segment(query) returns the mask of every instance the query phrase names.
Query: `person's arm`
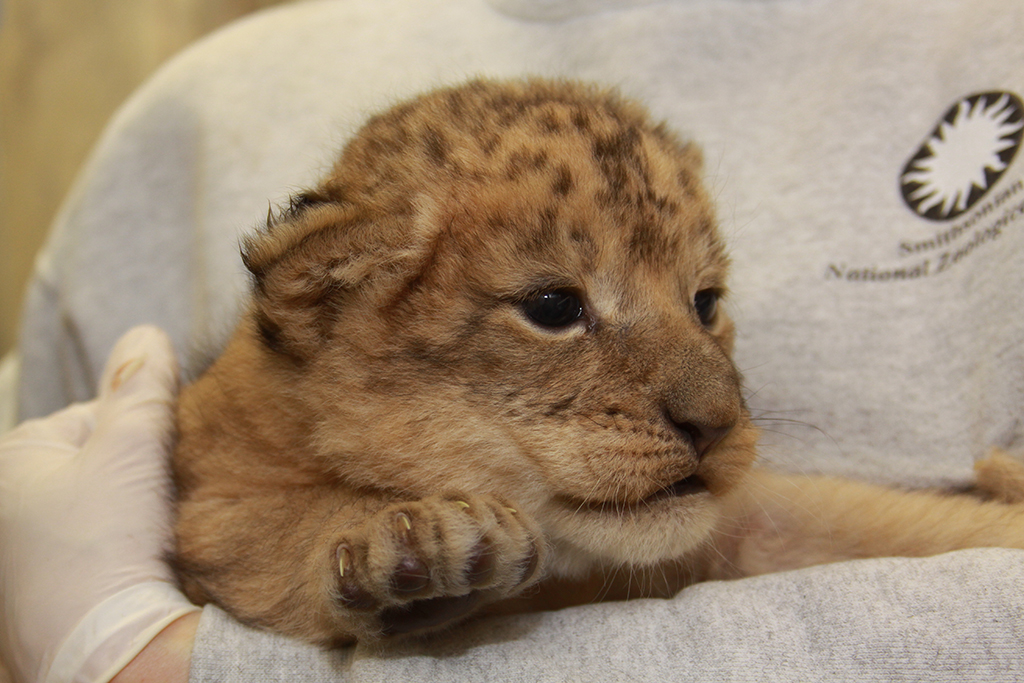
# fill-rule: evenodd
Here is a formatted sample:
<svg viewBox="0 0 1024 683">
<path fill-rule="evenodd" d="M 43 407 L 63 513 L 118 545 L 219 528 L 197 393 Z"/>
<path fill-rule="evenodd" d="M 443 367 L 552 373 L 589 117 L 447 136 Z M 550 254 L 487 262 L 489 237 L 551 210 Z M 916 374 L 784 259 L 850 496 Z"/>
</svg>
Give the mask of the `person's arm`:
<svg viewBox="0 0 1024 683">
<path fill-rule="evenodd" d="M 119 673 L 112 679 L 111 683 L 187 683 L 189 678 L 191 654 L 199 619 L 199 613 L 190 613 L 178 619 L 163 630 Z"/>
<path fill-rule="evenodd" d="M 177 363 L 168 337 L 153 326 L 133 329 L 118 342 L 107 363 L 97 400 L 71 406 L 46 418 L 25 422 L 0 440 L 0 654 L 18 683 L 105 683 L 112 680 L 186 681 L 198 610 L 178 590 L 164 557 L 171 540 L 171 501 L 168 462 L 178 385 Z"/>
</svg>

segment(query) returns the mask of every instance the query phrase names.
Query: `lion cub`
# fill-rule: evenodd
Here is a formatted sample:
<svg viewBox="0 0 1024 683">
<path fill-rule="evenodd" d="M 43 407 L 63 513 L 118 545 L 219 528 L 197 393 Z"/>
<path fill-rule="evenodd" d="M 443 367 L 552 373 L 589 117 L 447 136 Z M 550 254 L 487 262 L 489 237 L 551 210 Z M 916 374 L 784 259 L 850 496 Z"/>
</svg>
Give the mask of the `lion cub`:
<svg viewBox="0 0 1024 683">
<path fill-rule="evenodd" d="M 252 303 L 223 354 L 181 397 L 175 471 L 179 495 L 176 564 L 186 592 L 197 603 L 214 602 L 245 621 L 326 645 L 427 631 L 479 610 L 546 609 L 603 598 L 672 595 L 689 583 L 866 556 L 930 554 L 968 546 L 1024 546 L 1024 508 L 970 497 L 902 493 L 841 481 L 751 473 L 757 435 L 742 399 L 740 376 L 730 358 L 734 329 L 719 303 L 726 291 L 727 256 L 700 178 L 700 152 L 649 120 L 642 108 L 609 92 L 576 83 L 477 81 L 424 95 L 371 119 L 346 148 L 330 176 L 245 243 L 243 259 L 253 278 Z M 1000 460 L 991 472 L 1020 473 L 1015 463 Z"/>
</svg>

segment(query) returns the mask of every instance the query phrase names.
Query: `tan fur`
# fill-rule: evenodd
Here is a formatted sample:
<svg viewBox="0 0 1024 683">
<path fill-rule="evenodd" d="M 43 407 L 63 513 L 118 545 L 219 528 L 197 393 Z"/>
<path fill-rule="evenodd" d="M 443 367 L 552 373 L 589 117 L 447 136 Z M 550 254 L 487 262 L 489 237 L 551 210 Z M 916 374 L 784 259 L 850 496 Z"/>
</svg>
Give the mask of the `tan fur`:
<svg viewBox="0 0 1024 683">
<path fill-rule="evenodd" d="M 175 472 L 180 494 L 176 561 L 186 591 L 195 602 L 216 602 L 243 620 L 326 645 L 448 625 L 484 605 L 495 611 L 551 608 L 593 600 L 672 594 L 692 581 L 746 575 L 854 557 L 928 554 L 971 545 L 1024 546 L 1024 517 L 1019 507 L 961 497 L 901 493 L 848 482 L 749 473 L 757 443 L 731 359 L 733 326 L 722 310 L 701 318 L 693 301 L 708 292 L 725 294 L 727 260 L 700 177 L 700 153 L 649 121 L 643 109 L 610 93 L 570 82 L 479 82 L 422 96 L 371 120 L 346 148 L 332 174 L 246 243 L 244 259 L 254 278 L 252 304 L 221 358 L 181 396 Z M 570 292 L 582 301 L 582 318 L 565 326 L 538 325 L 527 309 L 544 292 Z"/>
</svg>

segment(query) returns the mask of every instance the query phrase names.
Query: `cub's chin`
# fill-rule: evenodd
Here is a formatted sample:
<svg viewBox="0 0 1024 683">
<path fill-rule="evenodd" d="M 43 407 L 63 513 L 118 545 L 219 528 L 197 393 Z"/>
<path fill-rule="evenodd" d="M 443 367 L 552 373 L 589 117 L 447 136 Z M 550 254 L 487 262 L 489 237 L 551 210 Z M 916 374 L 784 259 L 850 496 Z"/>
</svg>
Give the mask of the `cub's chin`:
<svg viewBox="0 0 1024 683">
<path fill-rule="evenodd" d="M 612 502 L 595 504 L 563 497 L 549 501 L 540 516 L 555 549 L 551 570 L 556 574 L 570 575 L 591 570 L 594 566 L 647 565 L 684 558 L 702 545 L 710 536 L 720 516 L 722 502 L 695 476 L 690 476 L 635 503 L 625 504 Z"/>
</svg>

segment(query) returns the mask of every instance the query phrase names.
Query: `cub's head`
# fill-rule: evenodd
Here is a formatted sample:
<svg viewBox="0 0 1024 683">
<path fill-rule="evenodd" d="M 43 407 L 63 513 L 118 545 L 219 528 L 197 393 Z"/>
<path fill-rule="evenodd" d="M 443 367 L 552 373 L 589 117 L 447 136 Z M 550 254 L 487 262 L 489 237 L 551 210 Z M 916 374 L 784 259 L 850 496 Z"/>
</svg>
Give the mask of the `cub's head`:
<svg viewBox="0 0 1024 683">
<path fill-rule="evenodd" d="M 741 397 L 739 376 L 731 360 L 733 326 L 719 304 L 726 290 L 727 260 L 700 177 L 700 153 L 648 119 L 642 108 L 607 92 L 576 84 L 540 81 L 498 83 L 480 81 L 420 97 L 372 119 L 347 147 L 331 175 L 315 190 L 302 194 L 245 247 L 245 263 L 254 276 L 254 298 L 243 336 L 263 363 L 265 401 L 281 401 L 309 417 L 304 446 L 327 473 L 351 485 L 413 498 L 451 490 L 495 493 L 535 516 L 551 539 L 554 571 L 575 571 L 597 563 L 647 563 L 679 556 L 704 539 L 714 520 L 720 496 L 738 481 L 753 459 L 754 434 Z"/>
</svg>

